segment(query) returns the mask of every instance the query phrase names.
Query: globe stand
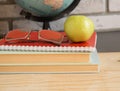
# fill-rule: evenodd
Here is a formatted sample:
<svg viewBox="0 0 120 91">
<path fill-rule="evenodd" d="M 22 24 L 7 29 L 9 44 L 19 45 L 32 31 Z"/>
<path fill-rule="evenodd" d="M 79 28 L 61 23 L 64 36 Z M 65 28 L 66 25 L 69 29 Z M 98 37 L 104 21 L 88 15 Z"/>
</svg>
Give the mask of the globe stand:
<svg viewBox="0 0 120 91">
<path fill-rule="evenodd" d="M 51 29 L 50 24 L 50 23 L 45 21 L 44 23 L 43 21 L 43 29 Z"/>
<path fill-rule="evenodd" d="M 51 22 L 44 19 L 41 17 L 34 16 L 30 13 L 23 10 L 20 12 L 20 14 L 25 16 L 26 19 L 31 20 L 37 21 L 40 22 L 42 21 L 43 23 L 43 29 L 51 29 L 50 24 L 49 22 Z"/>
<path fill-rule="evenodd" d="M 20 14 L 24 16 L 25 16 L 26 19 L 35 21 L 39 22 L 43 22 L 43 29 L 52 29 L 50 27 L 50 23 L 49 22 L 60 19 L 61 18 L 69 15 L 70 12 L 79 4 L 80 0 L 74 0 L 72 4 L 66 9 L 59 14 L 54 16 L 50 16 L 46 17 L 36 16 L 31 13 L 24 10 L 22 10 Z"/>
</svg>

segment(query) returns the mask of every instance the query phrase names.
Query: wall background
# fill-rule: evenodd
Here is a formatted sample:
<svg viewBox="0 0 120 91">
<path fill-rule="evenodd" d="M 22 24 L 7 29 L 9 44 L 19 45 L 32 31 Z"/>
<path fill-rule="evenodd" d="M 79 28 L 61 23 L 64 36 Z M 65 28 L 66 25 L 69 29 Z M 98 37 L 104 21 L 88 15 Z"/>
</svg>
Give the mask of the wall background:
<svg viewBox="0 0 120 91">
<path fill-rule="evenodd" d="M 96 32 L 97 30 L 98 36 L 98 40 L 97 47 L 98 51 L 120 51 L 120 0 L 81 0 L 80 4 L 78 6 L 71 14 L 80 14 L 85 15 L 89 17 L 94 21 L 96 29 L 95 27 Z M 22 28 L 37 29 L 41 29 L 42 25 L 42 23 L 26 20 L 21 16 L 20 17 L 19 13 L 21 9 L 21 8 L 14 3 L 14 0 L 0 0 L 0 36 L 2 36 L 8 32 L 10 30 L 17 28 Z M 66 18 L 64 18 L 54 22 L 51 22 L 51 25 L 52 29 L 57 30 L 63 30 L 63 26 L 65 19 Z"/>
</svg>

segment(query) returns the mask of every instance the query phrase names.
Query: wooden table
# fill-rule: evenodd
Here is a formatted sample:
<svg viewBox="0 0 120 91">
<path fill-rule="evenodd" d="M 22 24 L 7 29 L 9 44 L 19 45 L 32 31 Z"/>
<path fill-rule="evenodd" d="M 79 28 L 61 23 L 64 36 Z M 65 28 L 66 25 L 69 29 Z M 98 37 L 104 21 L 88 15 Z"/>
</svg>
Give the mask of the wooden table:
<svg viewBox="0 0 120 91">
<path fill-rule="evenodd" d="M 0 91 L 120 91 L 120 52 L 118 53 L 99 53 L 99 55 L 101 63 L 101 72 L 97 74 L 1 74 L 0 77 Z"/>
</svg>

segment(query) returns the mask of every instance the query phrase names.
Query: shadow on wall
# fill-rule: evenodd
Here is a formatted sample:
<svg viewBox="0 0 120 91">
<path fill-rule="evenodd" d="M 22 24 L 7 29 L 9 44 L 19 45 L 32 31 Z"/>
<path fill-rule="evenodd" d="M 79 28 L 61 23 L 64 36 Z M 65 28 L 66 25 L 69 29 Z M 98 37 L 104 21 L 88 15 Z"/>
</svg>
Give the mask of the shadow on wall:
<svg viewBox="0 0 120 91">
<path fill-rule="evenodd" d="M 115 31 L 117 32 L 98 32 L 98 36 L 97 47 L 98 52 L 120 52 L 120 31 Z"/>
</svg>

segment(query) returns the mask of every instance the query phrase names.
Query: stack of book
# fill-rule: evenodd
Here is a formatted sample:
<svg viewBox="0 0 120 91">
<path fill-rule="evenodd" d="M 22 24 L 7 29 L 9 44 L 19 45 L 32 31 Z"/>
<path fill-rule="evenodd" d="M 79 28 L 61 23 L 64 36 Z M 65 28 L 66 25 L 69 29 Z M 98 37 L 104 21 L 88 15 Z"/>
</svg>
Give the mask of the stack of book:
<svg viewBox="0 0 120 91">
<path fill-rule="evenodd" d="M 58 46 L 48 42 L 39 41 L 25 42 L 7 43 L 5 39 L 5 38 L 0 40 L 0 73 L 90 73 L 99 72 L 99 70 L 100 72 L 99 61 L 96 48 L 97 36 L 96 32 L 94 32 L 92 36 L 88 41 L 77 43 L 73 43 L 65 42 Z M 33 34 L 34 36 L 34 33 Z"/>
</svg>

